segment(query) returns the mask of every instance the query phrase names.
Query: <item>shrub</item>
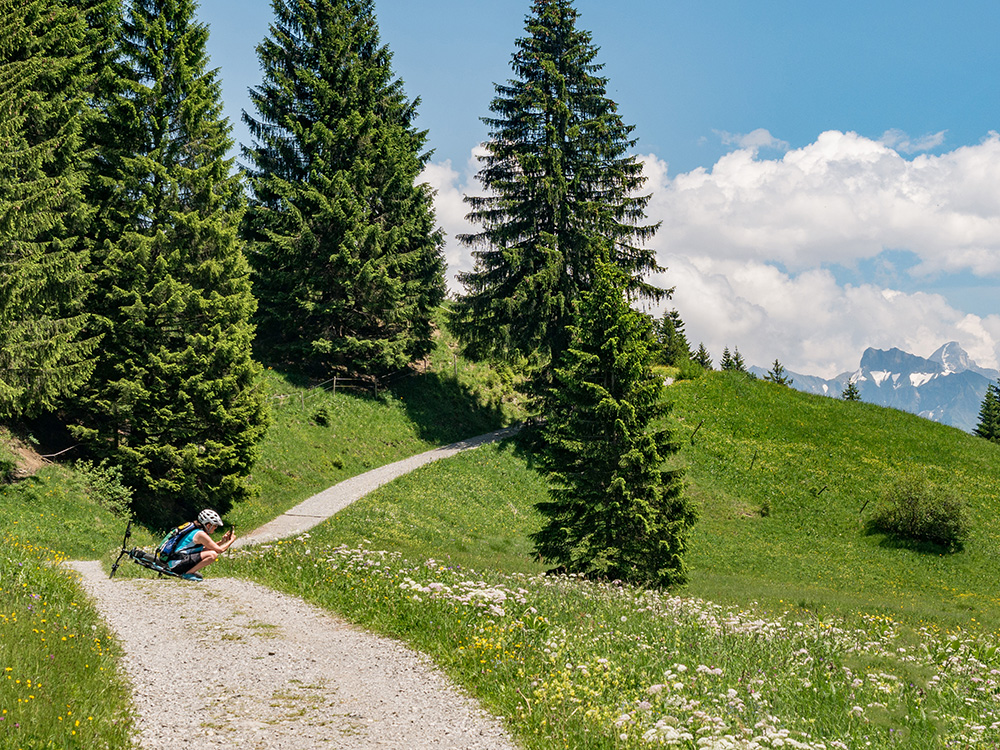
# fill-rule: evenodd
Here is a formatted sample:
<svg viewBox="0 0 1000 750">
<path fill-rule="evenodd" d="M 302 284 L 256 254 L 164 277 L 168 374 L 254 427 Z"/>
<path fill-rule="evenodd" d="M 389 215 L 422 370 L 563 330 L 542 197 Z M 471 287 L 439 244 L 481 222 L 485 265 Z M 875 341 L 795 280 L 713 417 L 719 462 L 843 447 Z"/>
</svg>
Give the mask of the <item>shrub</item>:
<svg viewBox="0 0 1000 750">
<path fill-rule="evenodd" d="M 969 537 L 969 517 L 964 501 L 951 490 L 932 484 L 923 476 L 910 474 L 902 477 L 890 486 L 878 503 L 868 524 L 869 529 L 903 539 L 919 542 L 927 542 L 950 548 L 959 548 Z"/>
<path fill-rule="evenodd" d="M 132 497 L 132 490 L 123 484 L 121 467 L 110 464 L 105 460 L 96 465 L 88 461 L 80 461 L 74 466 L 85 480 L 88 495 L 98 504 L 118 516 L 125 516 L 129 514 Z"/>
<path fill-rule="evenodd" d="M 0 442 L 0 483 L 9 483 L 14 479 L 18 464 L 16 455 L 5 445 Z"/>
</svg>

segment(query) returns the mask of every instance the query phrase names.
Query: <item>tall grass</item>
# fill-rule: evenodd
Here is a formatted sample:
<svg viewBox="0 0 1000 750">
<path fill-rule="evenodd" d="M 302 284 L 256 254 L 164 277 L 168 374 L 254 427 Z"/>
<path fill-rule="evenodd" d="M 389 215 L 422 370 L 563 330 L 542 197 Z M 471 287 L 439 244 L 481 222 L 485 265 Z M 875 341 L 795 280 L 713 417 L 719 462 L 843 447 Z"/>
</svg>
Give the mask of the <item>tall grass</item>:
<svg viewBox="0 0 1000 750">
<path fill-rule="evenodd" d="M 25 542 L 19 537 L 5 535 L 2 540 L 3 552 L 0 561 L 0 678 L 0 748 L 68 748 L 116 750 L 130 748 L 133 730 L 130 691 L 119 666 L 121 652 L 94 609 L 87 602 L 69 573 L 57 566 L 67 558 L 61 553 Z"/>
<path fill-rule="evenodd" d="M 406 640 L 427 654 L 499 716 L 525 748 L 636 748 L 665 745 L 693 748 L 892 748 L 991 747 L 1000 740 L 1000 645 L 990 634 L 946 633 L 933 626 L 909 627 L 883 614 L 858 614 L 843 618 L 821 618 L 796 610 L 720 606 L 700 599 L 539 574 L 522 539 L 540 524 L 532 506 L 545 487 L 509 449 L 486 447 L 454 460 L 422 468 L 412 486 L 388 485 L 303 537 L 240 553 L 224 563 L 225 569 L 311 600 L 366 626 Z"/>
</svg>

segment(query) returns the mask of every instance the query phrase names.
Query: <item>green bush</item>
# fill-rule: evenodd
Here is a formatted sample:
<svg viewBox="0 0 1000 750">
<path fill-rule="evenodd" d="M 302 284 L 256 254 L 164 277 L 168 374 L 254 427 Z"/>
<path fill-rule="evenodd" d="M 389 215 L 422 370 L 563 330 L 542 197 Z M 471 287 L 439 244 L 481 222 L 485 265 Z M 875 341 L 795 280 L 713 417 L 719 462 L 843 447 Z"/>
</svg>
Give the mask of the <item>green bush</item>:
<svg viewBox="0 0 1000 750">
<path fill-rule="evenodd" d="M 110 464 L 106 460 L 96 465 L 89 461 L 80 461 L 75 464 L 76 469 L 85 480 L 87 493 L 101 506 L 112 512 L 115 516 L 125 516 L 129 514 L 132 497 L 132 490 L 124 485 L 122 477 L 122 470 L 119 466 Z"/>
<path fill-rule="evenodd" d="M 933 484 L 923 476 L 911 474 L 902 477 L 890 486 L 878 503 L 868 524 L 871 530 L 884 533 L 898 538 L 918 542 L 926 542 L 950 548 L 960 548 L 969 537 L 969 516 L 964 501 L 951 490 Z"/>
<path fill-rule="evenodd" d="M 0 483 L 7 483 L 13 481 L 18 464 L 16 455 L 5 445 L 0 442 Z"/>
</svg>

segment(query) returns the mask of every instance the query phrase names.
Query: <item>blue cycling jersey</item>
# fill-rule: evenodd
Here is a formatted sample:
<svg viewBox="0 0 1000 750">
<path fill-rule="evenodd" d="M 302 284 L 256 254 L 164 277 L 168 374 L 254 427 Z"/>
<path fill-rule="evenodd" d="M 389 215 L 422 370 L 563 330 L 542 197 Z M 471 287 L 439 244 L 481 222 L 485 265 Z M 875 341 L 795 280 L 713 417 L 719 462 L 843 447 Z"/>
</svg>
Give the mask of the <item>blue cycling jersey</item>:
<svg viewBox="0 0 1000 750">
<path fill-rule="evenodd" d="M 183 558 L 190 554 L 199 553 L 205 549 L 203 545 L 194 543 L 194 536 L 203 529 L 194 526 L 190 531 L 186 532 L 176 546 L 170 560 L 167 563 L 168 567 L 174 568 L 181 562 Z"/>
</svg>

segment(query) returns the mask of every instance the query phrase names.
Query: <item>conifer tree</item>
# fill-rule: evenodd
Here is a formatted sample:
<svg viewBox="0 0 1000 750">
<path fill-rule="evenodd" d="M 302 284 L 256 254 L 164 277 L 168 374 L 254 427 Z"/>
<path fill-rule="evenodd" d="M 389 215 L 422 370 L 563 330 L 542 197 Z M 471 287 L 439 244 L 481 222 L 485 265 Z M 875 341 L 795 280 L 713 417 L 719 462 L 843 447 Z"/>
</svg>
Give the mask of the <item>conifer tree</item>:
<svg viewBox="0 0 1000 750">
<path fill-rule="evenodd" d="M 861 396 L 860 391 L 854 381 L 850 380 L 842 392 L 841 398 L 848 401 L 861 401 Z"/>
<path fill-rule="evenodd" d="M 607 249 L 611 263 L 624 271 L 630 296 L 658 300 L 670 294 L 643 280 L 648 273 L 661 271 L 653 251 L 642 246 L 659 226 L 642 224 L 649 197 L 637 194 L 645 182 L 641 163 L 629 152 L 636 142 L 607 93 L 590 33 L 577 27 L 578 14 L 570 0 L 534 0 L 526 24 L 526 35 L 518 40 L 511 62 L 514 78 L 496 89 L 490 108 L 494 116 L 482 119 L 491 128 L 478 178 L 488 194 L 465 198 L 471 209 L 468 218 L 482 229 L 458 239 L 474 249 L 475 269 L 459 276 L 466 292 L 458 301 L 453 326 L 470 355 L 513 361 L 539 355 L 538 379 L 542 384 L 568 344 L 574 306 L 594 281 L 594 264 L 602 247 Z"/>
<path fill-rule="evenodd" d="M 95 193 L 101 197 L 94 253 L 97 287 L 92 303 L 104 334 L 98 366 L 84 400 L 75 410 L 74 430 L 97 458 L 108 458 L 122 467 L 126 483 L 133 488 L 136 510 L 153 522 L 166 523 L 207 505 L 224 513 L 234 502 L 250 495 L 248 476 L 268 419 L 258 365 L 251 358 L 253 299 L 248 266 L 237 234 L 243 211 L 242 187 L 227 153 L 232 145 L 229 122 L 222 115 L 220 80 L 207 66 L 207 27 L 195 19 L 195 0 L 133 0 L 124 18 L 119 44 L 122 60 L 120 90 L 105 106 L 108 119 L 104 150 L 95 171 Z"/>
<path fill-rule="evenodd" d="M 538 505 L 547 522 L 532 538 L 542 558 L 569 571 L 639 583 L 668 586 L 685 580 L 684 549 L 695 515 L 683 497 L 681 470 L 664 468 L 664 460 L 679 449 L 668 429 L 651 427 L 668 409 L 663 400 L 663 382 L 651 372 L 649 346 L 652 320 L 632 309 L 624 296 L 629 280 L 625 272 L 613 265 L 597 263 L 592 290 L 583 293 L 579 324 L 571 328 L 572 339 L 556 375 L 546 428 L 544 462 L 553 484 L 550 499 Z"/>
<path fill-rule="evenodd" d="M 720 361 L 720 369 L 723 371 L 729 371 L 734 369 L 734 362 L 733 357 L 727 345 L 723 351 L 722 357 Z"/>
<path fill-rule="evenodd" d="M 73 393 L 93 370 L 92 354 L 98 340 L 86 333 L 85 297 L 89 286 L 85 233 L 91 213 L 83 196 L 87 162 L 86 134 L 95 116 L 87 101 L 94 74 L 90 53 L 94 42 L 87 19 L 92 3 L 66 3 L 55 0 L 0 0 L 0 151 L 0 419 L 26 417 L 53 406 L 59 397 Z"/>
<path fill-rule="evenodd" d="M 773 363 L 771 370 L 767 372 L 764 379 L 775 383 L 779 385 L 790 386 L 793 382 L 793 380 L 787 376 L 785 369 L 777 359 Z"/>
<path fill-rule="evenodd" d="M 673 309 L 664 313 L 657 327 L 657 338 L 662 348 L 663 363 L 667 365 L 678 365 L 693 358 L 684 331 L 684 324 L 677 309 Z"/>
<path fill-rule="evenodd" d="M 703 343 L 699 343 L 699 346 L 693 360 L 706 370 L 712 370 L 712 359 L 707 349 Z"/>
<path fill-rule="evenodd" d="M 1000 443 L 1000 384 L 990 383 L 987 388 L 979 414 L 979 422 L 973 432 L 978 436 L 994 442 Z"/>
<path fill-rule="evenodd" d="M 334 367 L 378 373 L 400 368 L 431 350 L 431 314 L 444 298 L 443 236 L 436 226 L 429 186 L 415 183 L 429 155 L 422 152 L 427 134 L 414 128 L 417 101 L 406 100 L 401 82 L 392 72 L 390 50 L 380 42 L 372 0 L 271 0 L 275 16 L 269 35 L 257 48 L 264 76 L 262 84 L 250 92 L 257 115 L 243 114 L 255 142 L 243 151 L 250 164 L 249 175 L 253 193 L 245 225 L 259 303 L 259 347 L 267 359 L 322 373 Z"/>
</svg>

